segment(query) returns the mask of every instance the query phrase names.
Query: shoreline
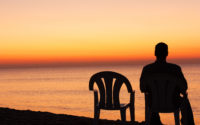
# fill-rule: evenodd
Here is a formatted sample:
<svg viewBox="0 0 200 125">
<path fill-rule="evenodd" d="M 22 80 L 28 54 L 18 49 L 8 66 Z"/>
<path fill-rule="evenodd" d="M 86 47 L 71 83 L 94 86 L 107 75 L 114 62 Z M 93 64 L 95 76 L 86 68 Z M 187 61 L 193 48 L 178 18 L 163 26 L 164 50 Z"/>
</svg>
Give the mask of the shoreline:
<svg viewBox="0 0 200 125">
<path fill-rule="evenodd" d="M 13 124 L 22 125 L 93 125 L 93 118 L 86 117 L 80 116 L 76 116 L 64 114 L 56 114 L 48 112 L 35 111 L 27 110 L 19 110 L 1 107 L 0 108 L 0 124 L 3 125 L 15 125 Z M 100 119 L 99 121 L 99 125 L 120 125 L 123 123 L 119 120 L 112 120 Z M 129 121 L 128 121 L 124 124 L 127 125 L 143 125 L 143 123 L 144 122 L 140 123 L 136 121 L 132 123 Z"/>
</svg>

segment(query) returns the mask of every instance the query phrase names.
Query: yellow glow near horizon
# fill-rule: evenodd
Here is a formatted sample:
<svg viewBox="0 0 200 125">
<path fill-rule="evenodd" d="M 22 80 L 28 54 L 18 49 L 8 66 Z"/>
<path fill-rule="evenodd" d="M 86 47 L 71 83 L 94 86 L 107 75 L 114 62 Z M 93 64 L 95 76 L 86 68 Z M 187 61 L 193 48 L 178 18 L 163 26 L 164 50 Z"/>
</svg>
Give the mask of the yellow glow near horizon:
<svg viewBox="0 0 200 125">
<path fill-rule="evenodd" d="M 0 2 L 0 12 L 1 16 L 0 25 L 0 62 L 13 61 L 25 61 L 29 60 L 33 61 L 42 60 L 64 60 L 68 61 L 79 60 L 79 61 L 101 59 L 137 59 L 146 59 L 153 58 L 154 51 L 154 47 L 157 42 L 164 41 L 169 45 L 169 58 L 200 58 L 200 37 L 199 33 L 200 25 L 200 7 L 199 9 L 200 2 L 196 0 L 186 1 L 168 1 L 164 2 L 158 1 L 124 1 L 120 0 L 118 1 L 112 0 L 108 1 L 104 0 L 100 1 L 84 0 L 86 1 L 76 0 L 71 1 L 59 0 L 37 0 L 33 1 L 21 0 L 8 0 Z"/>
</svg>

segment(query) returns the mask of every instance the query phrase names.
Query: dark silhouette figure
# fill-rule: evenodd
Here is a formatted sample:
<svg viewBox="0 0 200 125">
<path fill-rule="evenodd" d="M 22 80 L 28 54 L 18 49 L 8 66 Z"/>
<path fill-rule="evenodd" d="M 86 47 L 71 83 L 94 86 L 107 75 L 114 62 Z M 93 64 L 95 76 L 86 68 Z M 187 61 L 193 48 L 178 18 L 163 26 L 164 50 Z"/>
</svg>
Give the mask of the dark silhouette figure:
<svg viewBox="0 0 200 125">
<path fill-rule="evenodd" d="M 126 109 L 129 108 L 130 110 L 131 121 L 135 121 L 134 100 L 134 96 L 135 92 L 133 91 L 130 83 L 128 79 L 122 75 L 118 73 L 110 71 L 104 71 L 95 74 L 92 76 L 89 82 L 89 90 L 93 90 L 94 83 L 96 83 L 98 87 L 100 94 L 100 102 L 98 99 L 98 93 L 95 89 L 94 92 L 94 124 L 95 124 L 99 123 L 96 121 L 99 119 L 100 113 L 100 109 L 109 110 L 120 110 L 121 114 L 121 119 L 124 123 L 126 120 Z M 130 103 L 126 104 L 120 104 L 119 95 L 121 87 L 124 83 L 125 84 L 129 93 L 131 94 L 130 97 Z"/>
<path fill-rule="evenodd" d="M 151 112 L 150 117 L 150 124 L 153 125 L 157 125 L 162 124 L 160 120 L 159 112 L 159 111 L 156 110 L 163 110 L 161 112 L 175 112 L 175 118 L 176 124 L 179 124 L 177 119 L 179 114 L 177 109 L 179 108 L 181 111 L 182 117 L 181 121 L 183 125 L 194 125 L 193 115 L 191 107 L 188 99 L 186 89 L 187 91 L 187 83 L 181 70 L 180 66 L 166 62 L 166 59 L 168 55 L 168 48 L 167 44 L 161 42 L 156 45 L 155 50 L 156 61 L 153 63 L 145 66 L 143 69 L 140 80 L 140 91 L 148 94 L 145 94 L 145 103 L 147 107 L 149 107 L 155 112 Z M 147 122 L 148 120 L 147 115 L 145 118 Z M 145 112 L 147 112 L 148 108 L 145 108 Z M 163 106 L 159 104 L 163 104 L 165 106 Z M 159 100 L 160 102 L 155 102 Z M 163 101 L 162 103 L 161 101 L 162 99 Z M 162 107 L 158 107 L 158 105 L 160 106 Z"/>
</svg>

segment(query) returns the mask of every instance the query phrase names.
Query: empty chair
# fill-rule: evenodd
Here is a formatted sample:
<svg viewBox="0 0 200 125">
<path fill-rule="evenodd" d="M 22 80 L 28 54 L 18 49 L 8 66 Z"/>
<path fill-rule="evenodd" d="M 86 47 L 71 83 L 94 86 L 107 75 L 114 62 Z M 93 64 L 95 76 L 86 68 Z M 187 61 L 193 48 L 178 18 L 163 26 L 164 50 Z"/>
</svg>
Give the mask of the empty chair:
<svg viewBox="0 0 200 125">
<path fill-rule="evenodd" d="M 148 100 L 148 102 L 145 102 L 145 119 L 147 124 L 149 124 L 150 123 L 151 115 L 152 112 L 161 113 L 174 113 L 175 123 L 176 125 L 180 125 L 179 113 L 180 109 L 180 103 L 178 98 L 180 95 L 179 88 L 180 83 L 177 77 L 169 74 L 152 74 L 147 78 L 145 82 L 147 83 L 146 85 L 148 89 L 148 93 L 145 93 L 145 100 Z"/>
<path fill-rule="evenodd" d="M 96 83 L 100 93 L 100 100 L 98 100 L 98 91 L 94 90 L 94 119 L 96 124 L 98 119 L 99 119 L 100 113 L 100 109 L 109 110 L 120 110 L 121 114 L 121 119 L 122 121 L 126 121 L 126 110 L 129 106 L 130 112 L 131 121 L 133 121 L 135 120 L 134 111 L 135 113 L 134 106 L 134 96 L 135 92 L 133 91 L 130 83 L 128 79 L 122 75 L 118 73 L 110 71 L 104 71 L 97 73 L 92 76 L 89 82 L 89 90 L 93 90 L 94 83 Z M 125 84 L 130 94 L 130 102 L 127 104 L 121 104 L 119 99 L 119 95 L 121 87 L 124 83 Z"/>
</svg>

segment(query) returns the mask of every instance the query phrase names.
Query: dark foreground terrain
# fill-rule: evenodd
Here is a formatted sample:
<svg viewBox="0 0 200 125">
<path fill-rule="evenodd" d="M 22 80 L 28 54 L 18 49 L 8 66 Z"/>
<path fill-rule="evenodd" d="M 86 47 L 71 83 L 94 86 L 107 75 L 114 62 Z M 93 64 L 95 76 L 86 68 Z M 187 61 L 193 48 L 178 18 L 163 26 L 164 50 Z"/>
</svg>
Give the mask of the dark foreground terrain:
<svg viewBox="0 0 200 125">
<path fill-rule="evenodd" d="M 91 118 L 76 116 L 60 114 L 55 114 L 47 112 L 39 112 L 27 110 L 18 110 L 6 108 L 0 108 L 0 125 L 92 125 L 93 123 L 93 119 Z M 120 125 L 122 124 L 119 120 L 115 121 L 109 120 L 99 120 L 99 125 Z M 135 123 L 126 122 L 125 125 L 142 125 L 142 123 L 134 122 Z"/>
</svg>

